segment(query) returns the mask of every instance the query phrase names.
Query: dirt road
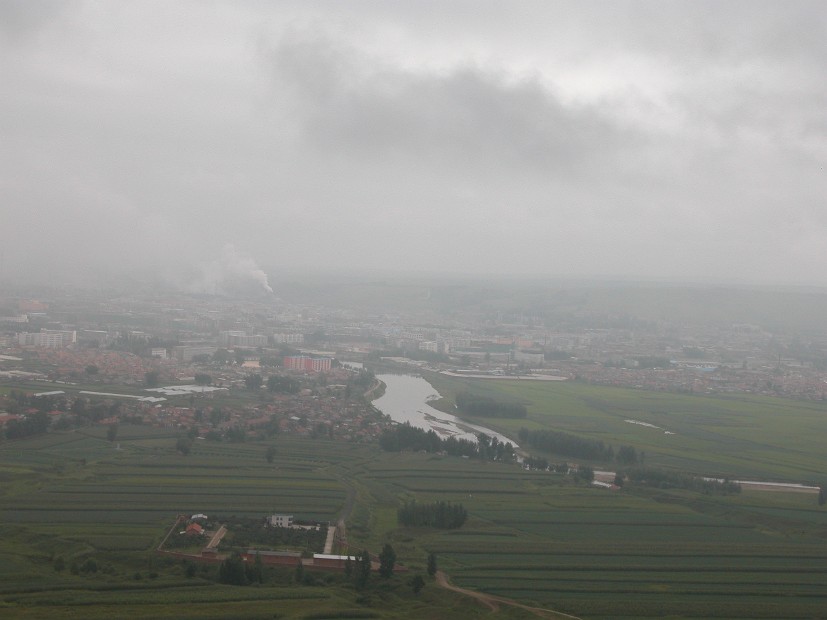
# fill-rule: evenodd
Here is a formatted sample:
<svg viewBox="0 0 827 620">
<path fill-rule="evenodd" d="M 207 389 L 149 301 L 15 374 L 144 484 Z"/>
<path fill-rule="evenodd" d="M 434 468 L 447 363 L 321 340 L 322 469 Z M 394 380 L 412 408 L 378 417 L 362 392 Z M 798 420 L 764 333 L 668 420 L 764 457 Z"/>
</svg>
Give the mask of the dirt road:
<svg viewBox="0 0 827 620">
<path fill-rule="evenodd" d="M 338 526 L 328 525 L 326 540 L 323 553 L 326 554 L 331 554 L 333 549 L 334 537 L 337 527 Z"/>
<path fill-rule="evenodd" d="M 208 544 L 205 548 L 209 549 L 216 548 L 226 533 L 227 531 L 226 527 L 222 524 L 219 529 L 215 533 Z"/>
<path fill-rule="evenodd" d="M 511 599 L 487 594 L 477 591 L 464 589 L 451 584 L 446 574 L 438 570 L 435 576 L 438 585 L 449 590 L 474 598 L 494 612 L 498 611 L 501 605 L 507 605 L 523 609 L 540 617 L 555 620 L 580 620 L 578 617 L 555 611 L 542 608 L 525 605 Z"/>
</svg>

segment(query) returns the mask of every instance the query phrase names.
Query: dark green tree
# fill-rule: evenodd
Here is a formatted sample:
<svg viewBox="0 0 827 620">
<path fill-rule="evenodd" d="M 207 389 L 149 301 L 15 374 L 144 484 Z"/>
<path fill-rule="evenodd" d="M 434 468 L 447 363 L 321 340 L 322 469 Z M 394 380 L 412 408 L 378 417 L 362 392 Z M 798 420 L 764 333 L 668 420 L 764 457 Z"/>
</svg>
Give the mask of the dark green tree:
<svg viewBox="0 0 827 620">
<path fill-rule="evenodd" d="M 235 585 L 247 585 L 249 582 L 242 557 L 239 552 L 235 552 L 219 565 L 219 582 L 224 584 Z"/>
<path fill-rule="evenodd" d="M 71 406 L 70 411 L 75 414 L 82 417 L 86 415 L 88 402 L 85 398 L 78 397 L 74 401 Z"/>
<path fill-rule="evenodd" d="M 594 472 L 593 468 L 589 466 L 581 465 L 578 469 L 576 476 L 576 478 L 590 484 L 594 479 Z"/>
<path fill-rule="evenodd" d="M 160 380 L 160 376 L 159 372 L 155 370 L 152 370 L 145 373 L 144 377 L 146 386 L 150 388 L 157 387 Z"/>
<path fill-rule="evenodd" d="M 223 420 L 229 419 L 229 415 L 222 410 L 221 407 L 215 407 L 210 411 L 209 416 L 209 420 L 212 425 L 215 426 L 219 425 Z"/>
<path fill-rule="evenodd" d="M 226 364 L 231 360 L 231 355 L 228 350 L 224 349 L 218 349 L 212 356 L 213 361 L 219 364 Z"/>
<path fill-rule="evenodd" d="M 46 432 L 50 423 L 49 415 L 42 410 L 32 414 L 27 414 L 24 420 L 12 420 L 8 422 L 5 428 L 5 434 L 8 439 L 17 439 L 42 434 Z"/>
<path fill-rule="evenodd" d="M 211 375 L 204 373 L 197 373 L 194 377 L 196 384 L 201 385 L 209 385 L 212 383 L 212 379 Z"/>
<path fill-rule="evenodd" d="M 192 445 L 192 440 L 187 437 L 179 437 L 176 442 L 176 451 L 185 456 L 186 456 L 190 453 Z"/>
<path fill-rule="evenodd" d="M 441 501 L 430 503 L 418 503 L 414 500 L 406 503 L 397 510 L 398 522 L 402 525 L 413 527 L 433 527 L 443 529 L 453 529 L 461 527 L 467 519 L 467 512 L 462 504 L 453 504 Z"/>
<path fill-rule="evenodd" d="M 818 505 L 820 506 L 824 506 L 827 501 L 827 497 L 825 496 L 825 492 L 823 487 L 822 486 L 819 490 L 818 501 Z"/>
<path fill-rule="evenodd" d="M 387 579 L 392 576 L 396 560 L 396 554 L 392 546 L 388 543 L 385 543 L 379 557 L 380 564 L 379 571 L 380 576 Z"/>
<path fill-rule="evenodd" d="M 252 572 L 252 580 L 262 584 L 264 577 L 264 573 L 262 560 L 260 554 L 256 553 Z"/>
<path fill-rule="evenodd" d="M 272 464 L 276 455 L 276 450 L 275 446 L 271 445 L 267 448 L 265 455 L 266 460 L 270 464 Z"/>
<path fill-rule="evenodd" d="M 297 380 L 290 377 L 286 377 L 274 375 L 267 378 L 267 390 L 273 393 L 294 394 L 300 391 L 301 385 Z"/>
<path fill-rule="evenodd" d="M 432 552 L 428 554 L 427 563 L 427 572 L 429 576 L 434 577 L 438 569 L 437 561 L 437 557 L 435 553 Z"/>
<path fill-rule="evenodd" d="M 234 426 L 226 431 L 226 437 L 228 441 L 237 443 L 246 441 L 246 432 L 244 428 L 240 426 Z"/>
<path fill-rule="evenodd" d="M 367 548 L 361 552 L 362 553 L 357 555 L 357 560 L 353 572 L 354 584 L 358 590 L 365 588 L 369 580 L 371 568 L 371 559 Z"/>
<path fill-rule="evenodd" d="M 617 462 L 626 465 L 636 465 L 638 462 L 638 456 L 634 447 L 630 446 L 621 446 L 618 451 L 616 456 Z"/>
<path fill-rule="evenodd" d="M 108 441 L 113 442 L 116 440 L 118 433 L 118 423 L 112 423 L 107 428 L 107 437 Z"/>
<path fill-rule="evenodd" d="M 245 384 L 247 388 L 252 390 L 256 390 L 260 389 L 263 383 L 263 377 L 259 374 L 252 374 L 245 377 Z"/>
<path fill-rule="evenodd" d="M 411 580 L 410 584 L 414 594 L 418 595 L 425 586 L 425 581 L 421 575 L 415 575 Z"/>
</svg>

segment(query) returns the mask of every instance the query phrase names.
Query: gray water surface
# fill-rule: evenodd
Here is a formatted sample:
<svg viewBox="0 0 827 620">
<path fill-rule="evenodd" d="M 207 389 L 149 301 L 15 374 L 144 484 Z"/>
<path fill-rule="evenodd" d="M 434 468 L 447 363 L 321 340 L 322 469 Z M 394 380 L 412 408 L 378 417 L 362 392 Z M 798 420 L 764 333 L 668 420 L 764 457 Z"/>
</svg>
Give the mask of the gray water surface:
<svg viewBox="0 0 827 620">
<path fill-rule="evenodd" d="M 373 402 L 376 407 L 395 421 L 401 423 L 408 422 L 413 426 L 427 430 L 433 430 L 444 439 L 449 436 L 476 441 L 476 434 L 483 433 L 504 442 L 509 442 L 517 448 L 515 441 L 490 429 L 463 421 L 455 416 L 440 411 L 429 405 L 428 401 L 439 399 L 440 395 L 426 380 L 418 376 L 395 374 L 381 374 L 376 377 L 386 385 L 385 394 Z"/>
</svg>

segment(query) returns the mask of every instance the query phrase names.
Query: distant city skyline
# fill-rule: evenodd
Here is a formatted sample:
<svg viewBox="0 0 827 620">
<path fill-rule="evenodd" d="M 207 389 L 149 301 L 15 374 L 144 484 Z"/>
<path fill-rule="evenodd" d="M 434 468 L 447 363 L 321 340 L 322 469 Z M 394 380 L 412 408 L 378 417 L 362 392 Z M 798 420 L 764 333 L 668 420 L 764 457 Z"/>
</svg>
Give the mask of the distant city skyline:
<svg viewBox="0 0 827 620">
<path fill-rule="evenodd" d="M 827 5 L 819 1 L 645 2 L 291 2 L 117 2 L 2 0 L 0 4 L 0 162 L 1 282 L 90 283 L 117 280 L 155 281 L 190 292 L 264 290 L 281 274 L 395 274 L 808 285 L 827 286 L 827 155 L 825 135 Z"/>
</svg>

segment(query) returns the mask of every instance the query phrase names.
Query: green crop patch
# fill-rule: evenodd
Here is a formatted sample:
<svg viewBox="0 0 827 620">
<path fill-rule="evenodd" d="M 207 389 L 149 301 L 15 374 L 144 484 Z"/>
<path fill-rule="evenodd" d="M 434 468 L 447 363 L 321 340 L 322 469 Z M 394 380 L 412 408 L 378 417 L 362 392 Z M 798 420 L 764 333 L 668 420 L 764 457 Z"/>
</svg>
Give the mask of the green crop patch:
<svg viewBox="0 0 827 620">
<path fill-rule="evenodd" d="M 429 581 L 416 597 L 407 582 L 425 571 L 429 552 L 457 585 L 571 613 L 582 618 L 710 617 L 733 618 L 817 618 L 827 606 L 827 510 L 819 507 L 813 494 L 742 491 L 740 495 L 714 496 L 683 489 L 654 489 L 627 485 L 621 490 L 600 489 L 561 474 L 522 470 L 519 466 L 428 454 L 384 453 L 376 446 L 280 437 L 271 442 L 236 444 L 199 442 L 189 456 L 175 455 L 173 437 L 124 439 L 118 452 L 110 442 L 77 433 L 54 433 L 35 439 L 0 445 L 0 514 L 5 530 L 0 542 L 0 614 L 10 608 L 16 617 L 272 617 L 277 611 L 287 617 L 332 617 L 357 611 L 380 618 L 483 617 L 488 609 Z M 293 569 L 270 569 L 262 586 L 218 585 L 218 566 L 154 553 L 167 532 L 184 528 L 175 518 L 198 513 L 233 522 L 233 517 L 260 519 L 274 513 L 334 523 L 345 514 L 349 553 L 367 548 L 376 553 L 389 541 L 408 571 L 376 584 L 364 599 L 336 573 L 319 573 L 298 584 Z M 469 515 L 463 526 L 453 530 L 400 526 L 397 509 L 408 501 L 461 503 Z M 569 389 L 560 402 L 577 403 L 583 415 L 612 420 L 611 391 L 585 394 Z M 754 430 L 740 416 L 749 416 L 750 402 L 716 400 L 716 412 L 731 409 L 738 415 L 712 433 L 718 438 L 737 431 L 741 440 Z M 647 450 L 647 459 L 672 459 L 672 463 L 718 464 L 741 456 Z M 668 394 L 645 400 L 633 392 L 618 395 L 621 409 L 647 406 L 652 416 L 668 409 Z M 532 387 L 525 399 L 531 424 L 556 417 L 539 413 L 535 397 L 554 400 L 544 388 Z M 674 405 L 680 416 L 712 422 L 681 399 Z M 500 607 L 504 619 L 532 617 L 528 611 Z M 269 464 L 264 455 L 268 445 L 276 445 L 276 458 Z M 641 430 L 619 421 L 617 428 L 633 435 Z M 783 468 L 814 457 L 791 456 Z M 185 548 L 197 554 L 202 544 L 198 539 Z M 156 447 L 132 448 L 144 441 L 159 441 Z M 104 457 L 80 457 L 85 449 Z"/>
</svg>

